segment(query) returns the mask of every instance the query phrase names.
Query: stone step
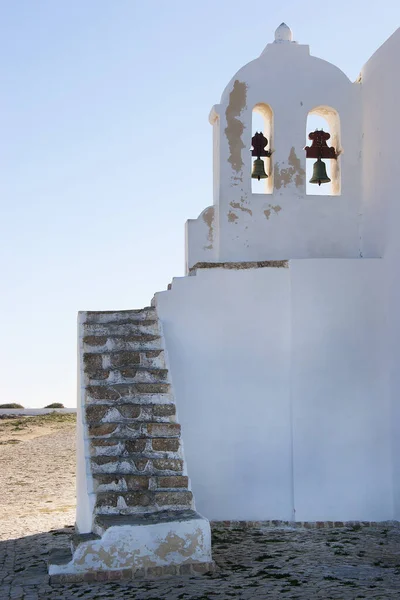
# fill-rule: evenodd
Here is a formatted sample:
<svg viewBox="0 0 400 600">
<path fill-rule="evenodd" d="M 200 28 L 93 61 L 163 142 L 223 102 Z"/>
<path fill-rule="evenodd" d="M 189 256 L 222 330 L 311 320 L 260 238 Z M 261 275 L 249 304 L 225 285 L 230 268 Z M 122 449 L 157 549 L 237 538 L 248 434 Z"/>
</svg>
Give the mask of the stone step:
<svg viewBox="0 0 400 600">
<path fill-rule="evenodd" d="M 111 366 L 102 354 L 84 354 L 83 360 L 84 362 L 84 371 L 90 379 L 90 384 L 96 384 L 96 381 L 102 382 L 106 380 L 110 383 L 149 383 L 166 382 L 168 379 L 168 370 L 165 368 L 159 368 L 150 366 L 134 365 L 119 367 Z"/>
<path fill-rule="evenodd" d="M 180 475 L 176 476 L 161 476 L 139 475 L 130 475 L 117 473 L 111 474 L 97 474 L 93 476 L 96 493 L 108 491 L 120 491 L 157 490 L 161 489 L 166 490 L 178 490 L 187 489 L 189 481 L 187 476 Z"/>
<path fill-rule="evenodd" d="M 142 438 L 132 439 L 110 438 L 91 438 L 90 442 L 91 452 L 91 456 L 101 456 L 124 457 L 133 453 L 143 452 L 147 456 L 168 457 L 174 458 L 181 450 L 181 442 L 179 438 Z"/>
<path fill-rule="evenodd" d="M 98 353 L 100 352 L 84 352 L 83 357 L 84 369 L 86 373 L 90 374 L 99 369 L 110 369 L 141 368 L 166 370 L 165 361 L 164 350 L 159 349 L 157 350 L 119 351 Z"/>
<path fill-rule="evenodd" d="M 105 423 L 98 425 L 89 425 L 88 429 L 89 433 L 89 437 L 110 437 L 111 433 L 113 437 L 118 439 L 155 438 L 180 438 L 181 428 L 179 424 L 175 423 L 145 422 L 147 423 L 140 422 L 122 423 L 118 422 L 116 423 Z"/>
<path fill-rule="evenodd" d="M 165 369 L 165 357 L 163 349 L 151 350 L 142 349 L 144 350 L 133 351 L 127 350 L 116 351 L 100 354 L 103 358 L 105 366 L 118 369 L 128 367 L 139 366 Z"/>
<path fill-rule="evenodd" d="M 162 394 L 144 393 L 142 394 L 137 394 L 130 396 L 126 396 L 118 400 L 113 400 L 111 401 L 94 399 L 87 396 L 86 398 L 87 402 L 87 406 L 95 405 L 100 406 L 115 407 L 117 408 L 122 405 L 130 405 L 128 404 L 137 405 L 137 404 L 144 405 L 157 405 L 174 404 L 174 398 L 172 394 Z"/>
<path fill-rule="evenodd" d="M 141 404 L 129 403 L 125 404 L 121 403 L 115 404 L 114 402 L 111 404 L 103 404 L 97 403 L 89 404 L 86 409 L 86 422 L 91 425 L 105 423 L 128 423 L 132 421 L 155 422 L 174 422 L 176 417 L 176 407 L 174 403 L 162 404 Z"/>
<path fill-rule="evenodd" d="M 86 336 L 116 336 L 139 335 L 148 334 L 159 335 L 160 332 L 158 320 L 143 320 L 139 321 L 127 320 L 105 324 L 97 323 L 84 323 L 84 332 Z"/>
<path fill-rule="evenodd" d="M 85 335 L 83 338 L 83 348 L 84 352 L 102 353 L 106 352 L 123 351 L 138 351 L 159 350 L 163 349 L 161 336 L 150 334 L 143 334 L 137 335 L 131 334 L 127 335 L 114 336 L 108 335 L 103 336 L 97 335 Z"/>
<path fill-rule="evenodd" d="M 102 536 L 110 527 L 132 527 L 152 525 L 160 523 L 175 522 L 180 522 L 194 520 L 203 518 L 196 511 L 192 510 L 174 511 L 163 510 L 152 513 L 145 514 L 127 515 L 120 514 L 116 515 L 96 515 L 93 522 L 93 531 Z"/>
<path fill-rule="evenodd" d="M 146 424 L 140 422 L 136 423 L 132 422 L 133 423 L 104 423 L 97 425 L 89 425 L 87 429 L 92 442 L 97 438 L 108 440 L 111 437 L 124 441 L 135 440 L 138 438 L 162 437 L 161 434 L 152 436 L 151 432 L 144 429 Z M 175 423 L 157 423 L 160 425 L 175 425 Z M 170 437 L 174 437 L 171 433 Z M 177 434 L 175 437 L 178 438 Z"/>
<path fill-rule="evenodd" d="M 135 455 L 133 454 L 126 457 L 100 456 L 90 458 L 91 468 L 93 476 L 97 474 L 125 474 L 162 475 L 183 475 L 183 460 L 180 458 L 149 458 L 139 453 Z"/>
<path fill-rule="evenodd" d="M 167 394 L 171 393 L 171 385 L 168 383 L 134 383 L 130 384 L 120 383 L 115 383 L 109 384 L 105 382 L 101 385 L 90 385 L 86 386 L 87 397 L 93 400 L 101 400 L 114 401 L 126 399 L 135 399 L 136 395 L 148 394 Z"/>
<path fill-rule="evenodd" d="M 143 320 L 157 320 L 157 315 L 155 307 L 144 307 L 146 308 L 135 310 L 109 311 L 89 311 L 85 313 L 85 323 L 113 323 L 121 321 L 130 320 L 140 321 Z"/>
<path fill-rule="evenodd" d="M 116 492 L 97 492 L 95 508 L 96 513 L 105 513 L 121 511 L 125 511 L 130 508 L 134 512 L 153 511 L 162 509 L 165 510 L 181 510 L 187 508 L 192 508 L 193 500 L 193 496 L 191 491 L 184 490 L 174 491 L 155 491 L 138 491 Z"/>
<path fill-rule="evenodd" d="M 116 384 L 121 384 L 130 385 L 138 383 L 161 384 L 169 383 L 168 378 L 168 370 L 163 373 L 160 369 L 158 373 L 146 371 L 139 372 L 133 368 L 129 368 L 122 371 L 118 370 L 103 370 L 96 373 L 95 377 L 90 377 L 88 383 L 90 386 L 105 385 L 113 386 Z"/>
</svg>

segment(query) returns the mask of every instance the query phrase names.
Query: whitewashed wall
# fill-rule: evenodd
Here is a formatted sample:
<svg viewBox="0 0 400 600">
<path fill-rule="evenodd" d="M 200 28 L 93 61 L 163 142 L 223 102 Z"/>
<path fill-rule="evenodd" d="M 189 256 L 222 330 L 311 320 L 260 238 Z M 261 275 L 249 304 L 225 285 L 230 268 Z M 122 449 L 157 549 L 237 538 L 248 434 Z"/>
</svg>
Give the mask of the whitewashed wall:
<svg viewBox="0 0 400 600">
<path fill-rule="evenodd" d="M 172 291 L 156 294 L 157 310 L 163 325 L 188 468 L 197 509 L 210 519 L 261 519 L 267 514 L 286 520 L 292 517 L 290 426 L 289 336 L 290 332 L 289 303 L 289 270 L 282 268 L 232 271 L 216 269 L 198 272 L 197 276 L 173 280 Z"/>
<path fill-rule="evenodd" d="M 385 350 L 384 359 L 389 381 L 389 398 L 392 409 L 392 441 L 395 518 L 400 520 L 400 337 L 400 321 L 399 317 L 400 291 L 399 261 L 400 257 L 400 238 L 399 234 L 400 212 L 398 173 L 399 156 L 398 143 L 400 136 L 400 122 L 398 116 L 398 109 L 400 102 L 400 80 L 397 74 L 400 55 L 400 29 L 398 29 L 377 51 L 365 65 L 362 72 L 363 116 L 363 210 L 362 235 L 364 256 L 379 255 L 384 256 L 384 283 L 386 294 L 385 300 L 378 308 L 385 316 Z"/>
<path fill-rule="evenodd" d="M 156 294 L 157 309 L 163 324 L 188 466 L 198 510 L 210 519 L 292 519 L 295 513 L 296 520 L 383 520 L 393 518 L 393 491 L 391 444 L 389 432 L 391 419 L 385 388 L 385 371 L 382 361 L 382 313 L 375 308 L 382 303 L 382 260 L 292 260 L 289 268 L 267 268 L 243 270 L 206 269 L 198 271 L 196 276 L 173 280 L 172 290 Z"/>
<path fill-rule="evenodd" d="M 296 519 L 301 520 L 383 520 L 393 518 L 392 461 L 390 431 L 391 421 L 382 348 L 384 331 L 384 311 L 380 310 L 383 297 L 383 260 L 312 260 L 291 262 L 292 350 L 292 392 L 293 414 L 294 484 L 296 504 Z"/>
</svg>

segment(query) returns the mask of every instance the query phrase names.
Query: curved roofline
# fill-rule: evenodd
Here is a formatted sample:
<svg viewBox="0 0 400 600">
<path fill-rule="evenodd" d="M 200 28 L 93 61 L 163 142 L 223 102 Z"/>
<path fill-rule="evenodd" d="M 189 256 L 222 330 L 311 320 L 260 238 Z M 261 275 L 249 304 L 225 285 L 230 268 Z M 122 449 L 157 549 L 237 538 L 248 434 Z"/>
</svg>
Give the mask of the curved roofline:
<svg viewBox="0 0 400 600">
<path fill-rule="evenodd" d="M 259 61 L 264 61 L 267 54 L 263 54 L 258 57 L 247 63 L 238 70 L 231 78 L 228 83 L 225 87 L 221 95 L 220 99 L 220 103 L 222 103 L 225 95 L 231 90 L 232 84 L 236 79 L 241 79 L 240 75 L 245 70 L 251 65 Z M 344 77 L 350 84 L 354 83 L 348 76 L 344 71 L 334 64 L 326 60 L 316 56 L 310 54 L 308 59 L 329 65 L 329 68 L 334 69 Z M 244 80 L 245 82 L 245 78 L 241 78 Z M 400 32 L 400 27 L 398 31 Z"/>
</svg>

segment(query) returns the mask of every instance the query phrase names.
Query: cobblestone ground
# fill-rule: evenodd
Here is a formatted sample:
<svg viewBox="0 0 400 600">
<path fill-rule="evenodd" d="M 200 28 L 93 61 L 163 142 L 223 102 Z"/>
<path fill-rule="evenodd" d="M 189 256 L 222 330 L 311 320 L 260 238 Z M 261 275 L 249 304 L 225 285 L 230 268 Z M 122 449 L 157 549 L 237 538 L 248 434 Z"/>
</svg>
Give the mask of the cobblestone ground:
<svg viewBox="0 0 400 600">
<path fill-rule="evenodd" d="M 400 529 L 396 527 L 356 528 L 299 530 L 283 529 L 233 529 L 213 528 L 213 550 L 218 572 L 210 576 L 167 579 L 133 583 L 129 582 L 90 583 L 49 586 L 46 570 L 46 561 L 50 547 L 66 545 L 73 527 L 0 542 L 0 596 L 1 600 L 81 599 L 192 600 L 235 598 L 244 600 L 286 598 L 306 600 L 314 599 L 351 599 L 372 598 L 385 600 L 400 598 Z"/>
</svg>

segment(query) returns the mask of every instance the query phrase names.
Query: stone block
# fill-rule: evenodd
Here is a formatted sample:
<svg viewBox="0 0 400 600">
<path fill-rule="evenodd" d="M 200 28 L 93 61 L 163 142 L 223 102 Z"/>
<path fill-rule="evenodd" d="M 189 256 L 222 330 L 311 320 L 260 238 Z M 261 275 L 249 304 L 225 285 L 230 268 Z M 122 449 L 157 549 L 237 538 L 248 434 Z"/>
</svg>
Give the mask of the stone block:
<svg viewBox="0 0 400 600">
<path fill-rule="evenodd" d="M 95 372 L 103 369 L 103 358 L 101 354 L 85 353 L 83 356 L 84 370 L 88 375 L 92 376 Z"/>
<path fill-rule="evenodd" d="M 147 440 L 144 438 L 140 438 L 138 439 L 130 440 L 126 440 L 125 444 L 125 448 L 126 452 L 131 453 L 139 453 L 144 451 L 146 446 Z"/>
<path fill-rule="evenodd" d="M 108 436 L 117 431 L 118 425 L 117 423 L 106 423 L 104 424 L 99 425 L 93 426 L 95 425 L 89 425 L 89 436 L 94 437 Z"/>
<path fill-rule="evenodd" d="M 107 380 L 110 374 L 110 369 L 98 369 L 100 370 L 93 371 L 90 374 L 90 381 L 103 381 Z"/>
<path fill-rule="evenodd" d="M 138 419 L 141 413 L 141 406 L 136 404 L 126 404 L 124 405 L 118 405 L 118 410 L 123 417 L 127 419 Z"/>
<path fill-rule="evenodd" d="M 188 488 L 188 476 L 167 476 L 165 477 L 158 477 L 156 481 L 158 488 Z"/>
<path fill-rule="evenodd" d="M 86 418 L 88 423 L 92 424 L 101 422 L 104 417 L 109 410 L 108 406 L 94 404 L 86 406 Z"/>
<path fill-rule="evenodd" d="M 153 413 L 154 417 L 159 417 L 174 416 L 176 413 L 176 408 L 175 404 L 162 404 L 158 405 L 154 405 L 153 408 Z"/>
<path fill-rule="evenodd" d="M 186 491 L 166 492 L 156 492 L 155 499 L 156 503 L 159 507 L 164 506 L 181 506 L 190 507 L 193 499 L 192 492 L 184 490 Z"/>
<path fill-rule="evenodd" d="M 106 345 L 107 341 L 107 336 L 98 336 L 88 335 L 83 337 L 83 343 L 93 347 Z"/>
<path fill-rule="evenodd" d="M 143 349 L 141 352 L 148 358 L 156 358 L 160 356 L 160 354 L 164 351 L 161 349 Z"/>
<path fill-rule="evenodd" d="M 156 452 L 178 452 L 180 445 L 180 440 L 175 438 L 170 439 L 166 438 L 153 438 L 151 444 L 152 442 L 152 449 Z"/>
<path fill-rule="evenodd" d="M 140 364 L 140 352 L 121 351 L 123 352 L 119 352 L 111 354 L 109 360 L 111 368 L 116 368 L 118 369 L 131 366 Z"/>
<path fill-rule="evenodd" d="M 107 447 L 112 448 L 113 446 L 116 447 L 121 443 L 121 440 L 114 438 L 92 438 L 90 441 L 91 446 L 95 448 L 100 447 Z"/>
<path fill-rule="evenodd" d="M 181 428 L 179 424 L 175 423 L 148 423 L 147 426 L 147 434 L 152 437 L 179 437 L 181 432 Z"/>
<path fill-rule="evenodd" d="M 153 462 L 153 467 L 155 471 L 172 471 L 175 473 L 181 473 L 183 469 L 183 461 L 179 459 L 166 459 L 155 459 L 151 462 Z"/>
<path fill-rule="evenodd" d="M 106 385 L 90 385 L 86 387 L 86 392 L 92 399 L 99 400 L 104 400 L 115 401 L 120 398 L 120 394 L 114 389 Z"/>
<path fill-rule="evenodd" d="M 120 368 L 120 373 L 122 377 L 130 379 L 131 378 L 132 380 L 136 376 L 138 369 L 134 367 L 123 367 L 125 368 Z"/>
<path fill-rule="evenodd" d="M 125 475 L 124 477 L 128 490 L 147 490 L 149 487 L 149 476 L 131 475 Z"/>
<path fill-rule="evenodd" d="M 102 493 L 97 493 L 96 502 L 96 507 L 99 508 L 109 507 L 116 508 L 117 506 L 118 499 L 119 493 L 113 492 L 100 492 Z"/>
<path fill-rule="evenodd" d="M 127 506 L 135 507 L 137 506 L 146 507 L 154 504 L 154 494 L 147 492 L 126 492 L 123 496 Z"/>
</svg>

